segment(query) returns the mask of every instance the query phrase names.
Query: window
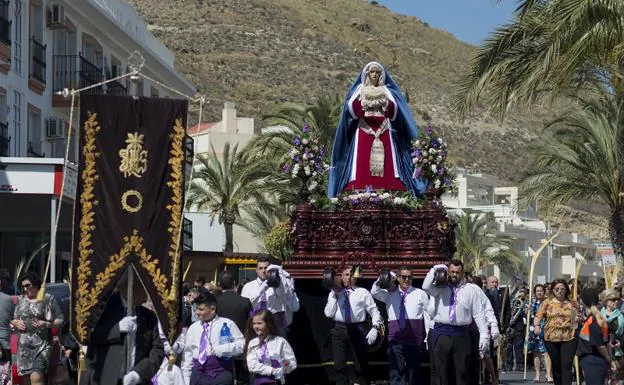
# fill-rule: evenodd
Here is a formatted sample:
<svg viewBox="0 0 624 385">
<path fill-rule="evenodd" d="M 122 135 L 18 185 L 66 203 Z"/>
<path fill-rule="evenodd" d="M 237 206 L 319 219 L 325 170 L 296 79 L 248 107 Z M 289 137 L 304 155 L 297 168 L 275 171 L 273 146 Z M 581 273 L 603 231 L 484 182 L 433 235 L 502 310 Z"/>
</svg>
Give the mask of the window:
<svg viewBox="0 0 624 385">
<path fill-rule="evenodd" d="M 17 0 L 15 3 L 15 16 L 13 20 L 14 28 L 14 34 L 12 44 L 13 57 L 12 66 L 12 70 L 20 76 L 22 72 L 22 27 L 21 0 Z"/>
<path fill-rule="evenodd" d="M 13 143 L 14 147 L 13 152 L 16 156 L 21 156 L 21 150 L 20 146 L 21 140 L 21 104 L 22 96 L 20 92 L 14 90 L 13 107 Z"/>
<path fill-rule="evenodd" d="M 40 112 L 29 108 L 28 115 L 28 156 L 35 157 L 43 157 L 44 155 L 42 150 L 41 123 L 41 116 Z"/>
<path fill-rule="evenodd" d="M 158 89 L 153 86 L 150 86 L 150 96 L 156 98 L 160 97 L 159 96 L 159 92 Z"/>
<path fill-rule="evenodd" d="M 77 163 L 76 153 L 77 153 L 76 139 L 76 135 L 75 130 L 72 130 L 71 137 L 69 135 L 69 126 L 64 122 L 65 128 L 64 126 L 65 138 L 66 139 L 60 140 L 51 141 L 52 147 L 53 158 L 65 158 L 65 147 L 67 144 L 68 137 L 70 141 L 69 146 L 68 157 L 68 161 L 73 163 Z"/>
</svg>

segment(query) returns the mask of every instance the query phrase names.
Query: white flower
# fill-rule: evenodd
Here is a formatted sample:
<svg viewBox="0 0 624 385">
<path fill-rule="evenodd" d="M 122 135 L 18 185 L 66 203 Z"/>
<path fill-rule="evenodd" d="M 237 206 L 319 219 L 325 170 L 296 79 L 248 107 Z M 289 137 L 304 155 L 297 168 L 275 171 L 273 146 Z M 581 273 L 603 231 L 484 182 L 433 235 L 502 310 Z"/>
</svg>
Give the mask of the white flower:
<svg viewBox="0 0 624 385">
<path fill-rule="evenodd" d="M 438 141 L 441 145 L 443 143 L 443 139 L 442 138 L 438 138 Z"/>
<path fill-rule="evenodd" d="M 309 166 L 305 166 L 304 169 L 305 175 L 308 176 L 309 176 L 311 172 Z"/>
<path fill-rule="evenodd" d="M 435 188 L 439 188 L 441 185 L 441 183 L 439 179 L 436 179 L 434 182 L 434 186 Z"/>
<path fill-rule="evenodd" d="M 369 192 L 365 192 L 364 194 L 363 192 L 363 197 L 366 199 L 370 198 L 371 194 Z"/>
<path fill-rule="evenodd" d="M 369 195 L 373 198 L 377 197 L 378 194 L 374 192 Z"/>
<path fill-rule="evenodd" d="M 313 171 L 312 174 L 313 177 L 317 175 L 317 172 L 315 171 Z"/>
<path fill-rule="evenodd" d="M 397 197 L 395 197 L 393 201 L 395 205 L 396 204 L 400 204 L 401 200 L 401 198 Z"/>
<path fill-rule="evenodd" d="M 430 169 L 431 167 L 431 171 L 435 174 L 437 171 L 437 166 L 435 164 L 431 164 Z"/>
<path fill-rule="evenodd" d="M 437 152 L 436 149 L 432 148 L 430 148 L 429 151 L 430 154 L 435 154 Z"/>
<path fill-rule="evenodd" d="M 331 199 L 330 197 L 330 202 L 334 204 L 336 204 L 337 203 L 339 199 L 336 197 L 332 197 Z"/>
<path fill-rule="evenodd" d="M 307 145 L 308 143 L 308 139 L 303 139 L 302 142 L 303 145 Z"/>
<path fill-rule="evenodd" d="M 312 158 L 309 163 L 312 164 L 316 163 L 315 162 Z"/>
<path fill-rule="evenodd" d="M 385 192 L 382 194 L 382 198 L 385 199 L 389 198 L 390 196 L 391 195 L 387 192 Z"/>
<path fill-rule="evenodd" d="M 316 188 L 318 185 L 319 184 L 315 181 L 312 181 L 310 184 L 309 189 L 312 190 L 316 189 Z"/>
<path fill-rule="evenodd" d="M 312 204 L 316 203 L 316 200 L 314 199 L 310 199 L 309 203 L 310 201 L 310 204 Z"/>
</svg>

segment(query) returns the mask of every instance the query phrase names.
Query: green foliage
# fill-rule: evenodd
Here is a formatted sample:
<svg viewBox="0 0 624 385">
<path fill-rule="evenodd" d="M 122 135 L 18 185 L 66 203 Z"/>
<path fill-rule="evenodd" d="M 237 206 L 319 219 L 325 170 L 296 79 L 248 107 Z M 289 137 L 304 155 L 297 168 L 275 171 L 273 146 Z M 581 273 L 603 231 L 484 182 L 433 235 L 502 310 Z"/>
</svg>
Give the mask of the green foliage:
<svg viewBox="0 0 624 385">
<path fill-rule="evenodd" d="M 576 93 L 597 84 L 622 90 L 622 59 L 624 55 L 624 10 L 619 1 L 553 0 L 549 1 L 522 1 L 513 21 L 495 30 L 485 42 L 477 54 L 468 73 L 461 79 L 459 92 L 454 101 L 455 108 L 463 115 L 471 111 L 479 104 L 485 105 L 499 115 L 503 115 L 516 105 L 528 107 L 544 97 L 554 98 Z"/>
<path fill-rule="evenodd" d="M 457 214 L 452 217 L 458 223 L 456 237 L 457 257 L 464 263 L 465 271 L 475 273 L 489 265 L 497 265 L 504 272 L 509 275 L 516 276 L 524 270 L 524 258 L 513 249 L 513 239 L 497 231 L 497 225 L 492 215 L 467 211 L 461 214 Z"/>
<path fill-rule="evenodd" d="M 276 225 L 273 228 L 266 236 L 264 240 L 265 249 L 270 255 L 283 260 L 290 256 L 292 252 L 292 249 L 290 245 L 290 233 L 291 229 L 288 222 L 281 222 Z"/>
</svg>

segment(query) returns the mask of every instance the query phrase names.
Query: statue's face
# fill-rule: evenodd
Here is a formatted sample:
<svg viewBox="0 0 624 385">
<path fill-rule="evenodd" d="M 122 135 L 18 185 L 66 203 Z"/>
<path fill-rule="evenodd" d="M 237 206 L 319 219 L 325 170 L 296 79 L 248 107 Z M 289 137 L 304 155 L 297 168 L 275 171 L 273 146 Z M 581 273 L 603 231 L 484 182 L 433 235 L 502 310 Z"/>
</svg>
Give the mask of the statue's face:
<svg viewBox="0 0 624 385">
<path fill-rule="evenodd" d="M 379 80 L 381 75 L 381 69 L 374 67 L 369 70 L 368 75 L 371 85 L 376 86 L 380 85 L 379 84 Z"/>
</svg>

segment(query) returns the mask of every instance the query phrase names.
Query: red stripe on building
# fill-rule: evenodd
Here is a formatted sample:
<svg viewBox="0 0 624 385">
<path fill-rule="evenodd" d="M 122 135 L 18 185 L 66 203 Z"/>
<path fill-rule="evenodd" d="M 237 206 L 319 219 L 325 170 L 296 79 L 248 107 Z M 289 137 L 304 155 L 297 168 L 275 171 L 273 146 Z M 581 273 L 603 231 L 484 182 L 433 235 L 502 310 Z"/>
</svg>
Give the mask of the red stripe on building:
<svg viewBox="0 0 624 385">
<path fill-rule="evenodd" d="M 57 165 L 56 167 L 55 165 L 54 187 L 54 195 L 60 198 L 62 190 L 63 172 L 63 168 L 61 165 Z"/>
</svg>

